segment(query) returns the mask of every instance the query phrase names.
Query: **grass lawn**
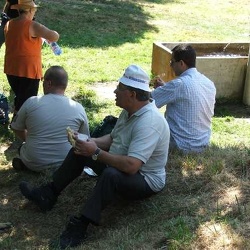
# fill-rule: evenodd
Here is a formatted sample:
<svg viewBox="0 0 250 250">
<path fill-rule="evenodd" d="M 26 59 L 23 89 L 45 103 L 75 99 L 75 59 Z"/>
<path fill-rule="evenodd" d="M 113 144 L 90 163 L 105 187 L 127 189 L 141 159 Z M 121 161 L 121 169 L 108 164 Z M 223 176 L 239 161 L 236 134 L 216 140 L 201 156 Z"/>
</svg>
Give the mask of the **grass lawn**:
<svg viewBox="0 0 250 250">
<path fill-rule="evenodd" d="M 216 106 L 212 127 L 211 147 L 200 155 L 184 155 L 177 151 L 170 152 L 167 167 L 167 185 L 163 191 L 147 200 L 130 203 L 123 201 L 109 207 L 103 212 L 102 222 L 99 227 L 91 226 L 87 243 L 76 249 L 172 249 L 188 249 L 211 250 L 218 249 L 235 250 L 250 249 L 250 182 L 250 108 L 238 103 L 224 103 Z M 91 1 L 73 0 L 40 0 L 41 7 L 37 13 L 37 20 L 60 33 L 59 43 L 63 50 L 62 56 L 54 56 L 49 47 L 44 46 L 42 50 L 44 71 L 51 65 L 60 64 L 69 72 L 70 80 L 67 95 L 79 101 L 85 106 L 92 128 L 108 114 L 118 115 L 120 109 L 115 107 L 113 101 L 105 98 L 94 89 L 116 81 L 120 77 L 124 69 L 131 63 L 139 64 L 150 74 L 152 47 L 153 41 L 175 42 L 249 42 L 250 24 L 249 1 L 201 0 L 153 0 L 137 1 L 95 0 Z M 83 175 L 64 190 L 53 210 L 44 214 L 22 197 L 18 188 L 19 181 L 27 180 L 37 186 L 50 178 L 50 173 L 39 174 L 14 171 L 11 166 L 11 160 L 17 153 L 12 132 L 6 126 L 0 125 L 0 222 L 12 222 L 13 228 L 0 233 L 0 249 L 8 250 L 19 249 L 48 249 L 49 241 L 59 235 L 67 220 L 67 215 L 77 213 L 97 180 Z M 4 45 L 0 50 L 0 91 L 7 95 L 11 104 L 12 100 L 7 81 L 3 71 Z M 0 5 L 3 6 L 5 1 L 1 0 Z"/>
</svg>

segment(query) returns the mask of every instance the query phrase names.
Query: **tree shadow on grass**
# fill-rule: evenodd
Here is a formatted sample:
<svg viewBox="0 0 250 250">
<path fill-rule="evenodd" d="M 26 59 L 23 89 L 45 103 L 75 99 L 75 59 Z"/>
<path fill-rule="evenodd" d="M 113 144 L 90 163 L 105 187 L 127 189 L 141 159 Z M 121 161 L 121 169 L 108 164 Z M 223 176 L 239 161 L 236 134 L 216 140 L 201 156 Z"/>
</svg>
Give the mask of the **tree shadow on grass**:
<svg viewBox="0 0 250 250">
<path fill-rule="evenodd" d="M 157 28 L 154 26 L 149 24 L 150 14 L 144 11 L 139 3 L 130 1 L 53 1 L 49 0 L 42 3 L 41 9 L 37 11 L 37 20 L 47 26 L 57 30 L 60 34 L 60 44 L 74 48 L 84 47 L 93 48 L 105 48 L 111 46 L 119 46 L 125 43 L 136 43 L 143 38 L 145 33 L 153 30 L 157 33 Z M 164 2 L 168 3 L 170 1 L 156 1 L 159 2 Z"/>
<path fill-rule="evenodd" d="M 249 207 L 250 194 L 248 190 L 249 172 L 249 151 L 239 147 L 230 147 L 222 148 L 212 145 L 208 150 L 201 154 L 183 155 L 176 151 L 170 153 L 167 169 L 168 175 L 166 187 L 158 194 L 142 201 L 130 202 L 121 201 L 106 208 L 102 215 L 102 222 L 100 227 L 91 226 L 89 239 L 84 246 L 84 249 L 119 249 L 146 249 L 164 249 L 168 248 L 179 249 L 178 246 L 186 246 L 196 240 L 196 249 L 204 249 L 208 246 L 213 247 L 221 232 L 225 238 L 246 233 L 241 226 L 246 220 L 244 207 Z M 6 236 L 6 240 L 1 241 L 0 246 L 4 247 L 9 238 L 9 249 L 19 248 L 24 249 L 35 247 L 46 248 L 50 239 L 56 237 L 63 229 L 67 220 L 67 214 L 77 214 L 79 209 L 85 202 L 95 183 L 96 179 L 80 176 L 62 192 L 55 207 L 49 212 L 45 214 L 41 213 L 34 204 L 28 202 L 19 194 L 18 183 L 25 178 L 33 184 L 43 183 L 45 177 L 41 175 L 33 175 L 25 173 L 16 173 L 10 169 L 0 171 L 0 178 L 4 181 L 0 184 L 1 190 L 0 201 L 9 201 L 1 205 L 0 213 L 5 220 L 13 223 L 14 229 L 12 235 Z M 235 249 L 246 249 L 244 240 L 235 242 Z M 227 231 L 216 231 L 217 225 L 226 226 Z M 209 235 L 202 231 L 203 225 L 208 228 Z M 231 199 L 230 201 L 230 191 L 233 191 Z"/>
<path fill-rule="evenodd" d="M 216 103 L 215 108 L 215 112 L 214 116 L 217 117 L 221 117 L 232 116 L 236 118 L 250 118 L 250 106 L 245 105 L 241 102 L 237 101 L 233 102 L 225 102 L 219 103 L 221 102 Z"/>
<path fill-rule="evenodd" d="M 196 239 L 196 249 L 203 249 L 216 243 L 223 232 L 223 240 L 240 234 L 243 240 L 235 242 L 234 247 L 238 249 L 247 249 L 243 237 L 248 238 L 247 232 L 243 225 L 248 220 L 245 208 L 249 207 L 250 194 L 249 189 L 249 164 L 250 150 L 239 146 L 222 148 L 213 145 L 202 154 L 184 155 L 177 151 L 171 151 L 167 168 L 168 175 L 166 187 L 158 194 L 148 199 L 134 202 L 120 202 L 107 208 L 103 213 L 102 225 L 98 227 L 91 227 L 89 240 L 85 244 L 86 249 L 99 249 L 100 245 L 105 249 L 117 249 L 118 245 L 124 249 L 152 249 L 175 248 L 186 244 L 190 244 Z M 1 205 L 0 210 L 2 220 L 13 223 L 14 228 L 13 233 L 2 237 L 0 247 L 8 249 L 16 248 L 25 249 L 40 246 L 44 249 L 48 244 L 49 240 L 60 234 L 67 221 L 67 214 L 76 214 L 79 208 L 85 201 L 95 184 L 95 179 L 82 176 L 77 179 L 64 190 L 55 207 L 49 212 L 45 214 L 41 213 L 34 204 L 28 202 L 22 197 L 18 188 L 18 183 L 25 179 L 34 184 L 42 183 L 46 177 L 28 172 L 16 172 L 12 169 L 0 170 Z M 216 231 L 218 227 L 227 227 L 227 231 Z M 205 226 L 208 230 L 208 234 L 201 229 Z"/>
<path fill-rule="evenodd" d="M 152 207 L 157 206 L 161 211 L 155 217 L 155 221 L 165 234 L 159 241 L 157 245 L 157 249 L 169 245 L 174 248 L 177 246 L 182 246 L 186 243 L 190 243 L 195 240 L 196 249 L 204 249 L 209 246 L 214 249 L 219 238 L 228 239 L 232 237 L 240 237 L 249 231 L 244 228 L 240 229 L 248 215 L 245 208 L 249 206 L 249 202 L 250 194 L 248 189 L 250 158 L 250 150 L 242 146 L 231 146 L 222 148 L 212 144 L 203 154 L 196 154 L 184 155 L 177 151 L 170 152 L 168 166 L 168 175 L 166 188 L 159 195 L 155 196 Z M 245 249 L 248 236 L 244 235 L 247 237 L 241 241 L 236 241 L 234 247 L 238 249 Z M 201 231 L 205 226 L 208 230 Z M 229 245 L 230 250 L 234 245 Z M 221 230 L 216 231 L 220 226 Z M 214 235 L 210 233 L 214 231 Z M 239 222 L 235 224 L 234 221 Z"/>
</svg>

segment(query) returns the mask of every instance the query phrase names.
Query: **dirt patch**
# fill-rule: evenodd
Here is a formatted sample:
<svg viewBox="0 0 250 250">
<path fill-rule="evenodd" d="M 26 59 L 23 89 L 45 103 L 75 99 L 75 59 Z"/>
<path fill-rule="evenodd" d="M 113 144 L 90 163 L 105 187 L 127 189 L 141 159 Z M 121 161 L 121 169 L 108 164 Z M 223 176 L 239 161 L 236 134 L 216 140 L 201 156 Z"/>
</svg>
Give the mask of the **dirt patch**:
<svg viewBox="0 0 250 250">
<path fill-rule="evenodd" d="M 117 82 L 109 82 L 105 83 L 99 82 L 100 83 L 96 83 L 90 86 L 91 89 L 94 90 L 98 97 L 102 98 L 103 99 L 115 100 L 115 96 L 114 92 L 115 88 L 116 90 Z"/>
<path fill-rule="evenodd" d="M 4 153 L 9 147 L 9 145 L 7 144 L 3 144 L 3 142 L 0 146 L 0 154 L 4 154 Z"/>
</svg>

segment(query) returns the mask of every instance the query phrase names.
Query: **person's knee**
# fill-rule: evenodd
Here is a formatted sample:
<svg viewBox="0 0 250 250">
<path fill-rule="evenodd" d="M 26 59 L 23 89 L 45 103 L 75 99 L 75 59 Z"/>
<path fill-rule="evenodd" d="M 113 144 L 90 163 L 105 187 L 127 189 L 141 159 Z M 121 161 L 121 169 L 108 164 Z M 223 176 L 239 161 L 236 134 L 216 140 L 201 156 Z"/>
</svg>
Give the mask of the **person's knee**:
<svg viewBox="0 0 250 250">
<path fill-rule="evenodd" d="M 103 172 L 104 175 L 108 175 L 112 176 L 115 175 L 119 175 L 121 172 L 117 169 L 112 167 L 108 167 L 104 169 Z"/>
<path fill-rule="evenodd" d="M 122 176 L 122 172 L 112 167 L 107 167 L 102 173 L 102 179 L 105 179 L 110 181 L 114 183 L 115 183 L 120 180 L 121 176 Z"/>
</svg>

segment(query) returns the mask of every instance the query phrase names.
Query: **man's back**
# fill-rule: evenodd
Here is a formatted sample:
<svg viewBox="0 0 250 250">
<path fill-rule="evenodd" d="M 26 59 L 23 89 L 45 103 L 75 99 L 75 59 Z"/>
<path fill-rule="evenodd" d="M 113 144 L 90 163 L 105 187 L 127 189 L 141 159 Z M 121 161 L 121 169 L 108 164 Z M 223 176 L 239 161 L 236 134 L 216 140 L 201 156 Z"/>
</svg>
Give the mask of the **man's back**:
<svg viewBox="0 0 250 250">
<path fill-rule="evenodd" d="M 166 118 L 169 124 L 172 139 L 174 144 L 179 148 L 185 151 L 201 151 L 209 142 L 211 131 L 211 120 L 214 113 L 215 96 L 216 90 L 212 81 L 211 81 L 205 76 L 200 73 L 194 68 L 190 68 L 184 72 L 178 77 L 155 90 L 152 95 L 155 98 L 157 107 L 161 107 L 167 104 L 166 113 Z"/>
<path fill-rule="evenodd" d="M 48 94 L 41 97 L 31 97 L 24 103 L 19 112 L 16 120 L 11 125 L 14 130 L 22 130 L 27 129 L 28 132 L 25 144 L 22 147 L 20 153 L 20 158 L 27 167 L 35 171 L 40 171 L 47 167 L 47 165 L 60 165 L 63 161 L 71 147 L 67 137 L 66 129 L 69 125 L 72 129 L 81 133 L 89 134 L 88 120 L 84 109 L 80 104 L 62 95 L 52 94 Z"/>
</svg>

